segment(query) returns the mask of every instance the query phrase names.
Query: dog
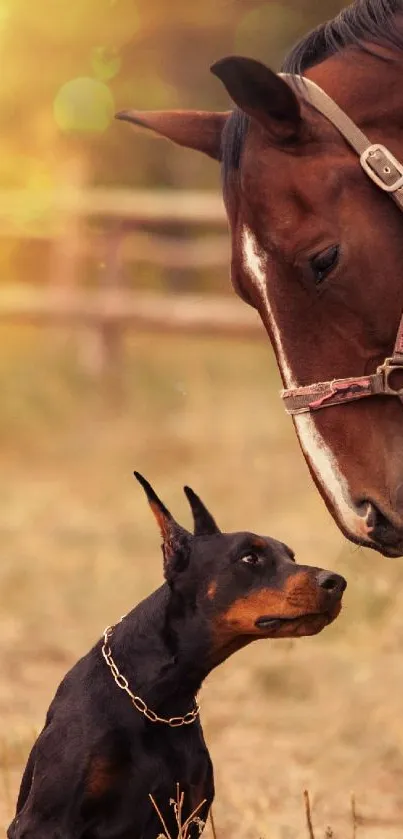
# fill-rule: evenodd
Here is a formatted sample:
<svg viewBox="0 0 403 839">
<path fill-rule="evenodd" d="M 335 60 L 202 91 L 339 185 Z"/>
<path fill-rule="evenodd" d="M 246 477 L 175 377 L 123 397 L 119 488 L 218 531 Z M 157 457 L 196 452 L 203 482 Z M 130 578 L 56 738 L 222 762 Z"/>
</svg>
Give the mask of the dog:
<svg viewBox="0 0 403 839">
<path fill-rule="evenodd" d="M 194 518 L 194 534 L 179 526 L 149 484 L 138 472 L 134 473 L 144 489 L 162 535 L 164 584 L 138 605 L 115 626 L 106 629 L 103 637 L 69 672 L 60 685 L 48 711 L 44 727 L 33 747 L 22 778 L 15 817 L 8 830 L 8 839 L 156 839 L 161 832 L 174 838 L 179 832 L 172 801 L 180 795 L 182 824 L 186 823 L 189 839 L 199 836 L 214 798 L 213 768 L 200 723 L 197 694 L 208 673 L 240 648 L 258 639 L 299 637 L 318 633 L 338 616 L 346 583 L 343 577 L 319 568 L 295 564 L 294 553 L 280 541 L 246 532 L 223 534 L 202 501 L 188 486 L 184 488 Z"/>
</svg>

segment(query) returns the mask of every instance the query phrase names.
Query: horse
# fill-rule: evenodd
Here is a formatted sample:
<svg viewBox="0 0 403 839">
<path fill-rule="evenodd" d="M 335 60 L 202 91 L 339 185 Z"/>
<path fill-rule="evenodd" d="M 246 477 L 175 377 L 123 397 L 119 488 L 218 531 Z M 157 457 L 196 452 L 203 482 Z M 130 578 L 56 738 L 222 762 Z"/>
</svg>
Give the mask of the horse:
<svg viewBox="0 0 403 839">
<path fill-rule="evenodd" d="M 229 111 L 123 111 L 115 116 L 154 132 L 178 144 L 206 154 L 221 164 L 224 201 L 229 223 L 232 250 L 231 277 L 236 294 L 258 311 L 273 346 L 285 390 L 283 396 L 313 479 L 335 521 L 348 539 L 390 557 L 403 556 L 403 342 L 403 283 L 401 278 L 403 259 L 403 169 L 399 161 L 403 159 L 403 0 L 358 0 L 332 20 L 317 27 L 292 49 L 278 75 L 262 63 L 239 55 L 219 59 L 210 69 L 225 87 L 234 105 Z"/>
</svg>

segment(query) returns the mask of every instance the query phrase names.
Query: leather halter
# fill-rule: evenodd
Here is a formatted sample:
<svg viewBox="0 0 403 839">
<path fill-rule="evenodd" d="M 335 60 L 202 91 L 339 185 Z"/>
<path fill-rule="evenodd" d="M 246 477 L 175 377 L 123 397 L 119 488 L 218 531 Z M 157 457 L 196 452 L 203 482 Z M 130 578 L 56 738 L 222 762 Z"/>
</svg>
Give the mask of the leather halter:
<svg viewBox="0 0 403 839">
<path fill-rule="evenodd" d="M 403 166 L 386 147 L 380 144 L 372 144 L 368 138 L 334 101 L 314 82 L 304 77 L 287 74 L 279 74 L 296 88 L 310 104 L 333 124 L 359 156 L 361 165 L 365 172 L 378 187 L 390 195 L 403 212 Z M 403 386 L 396 389 L 393 385 L 393 374 L 397 371 L 403 372 L 403 314 L 402 314 L 392 356 L 386 359 L 377 369 L 375 373 L 365 376 L 344 378 L 283 390 L 281 394 L 287 413 L 292 415 L 306 413 L 376 395 L 398 397 L 403 403 Z"/>
</svg>

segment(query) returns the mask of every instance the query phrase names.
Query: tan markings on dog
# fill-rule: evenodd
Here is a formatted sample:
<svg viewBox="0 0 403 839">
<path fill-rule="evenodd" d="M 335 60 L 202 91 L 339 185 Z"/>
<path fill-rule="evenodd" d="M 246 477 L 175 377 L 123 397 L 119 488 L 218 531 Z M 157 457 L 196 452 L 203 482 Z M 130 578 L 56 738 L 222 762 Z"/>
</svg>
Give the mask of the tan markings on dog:
<svg viewBox="0 0 403 839">
<path fill-rule="evenodd" d="M 255 622 L 259 617 L 268 616 L 288 618 L 317 610 L 318 588 L 313 582 L 310 574 L 305 571 L 292 575 L 287 579 L 282 589 L 267 588 L 251 592 L 247 597 L 236 600 L 220 618 L 220 624 L 227 627 L 229 631 L 236 632 L 246 631 L 260 633 L 255 626 Z"/>
<path fill-rule="evenodd" d="M 110 789 L 116 780 L 117 776 L 116 768 L 104 757 L 98 756 L 91 760 L 86 786 L 88 794 L 92 797 L 100 797 Z"/>
<path fill-rule="evenodd" d="M 211 664 L 215 667 L 235 652 L 258 638 L 270 637 L 281 638 L 317 634 L 336 617 L 339 610 L 335 609 L 335 614 L 322 613 L 324 593 L 316 583 L 313 573 L 305 571 L 300 571 L 289 576 L 281 589 L 268 588 L 252 591 L 248 596 L 238 599 L 224 612 L 218 615 L 212 630 Z M 255 625 L 259 617 L 288 618 L 290 623 L 279 624 L 271 631 L 270 627 L 266 630 Z"/>
<path fill-rule="evenodd" d="M 205 779 L 197 784 L 190 784 L 189 789 L 189 797 L 187 802 L 186 799 L 186 794 L 184 800 L 188 807 L 189 811 L 189 815 L 199 808 L 203 801 L 205 801 L 208 796 L 207 791 L 207 785 Z M 200 808 L 197 813 L 199 817 L 203 817 L 203 809 L 205 808 Z"/>
<path fill-rule="evenodd" d="M 251 541 L 251 543 L 252 547 L 259 548 L 266 548 L 267 546 L 267 541 L 260 537 L 254 537 Z"/>
<path fill-rule="evenodd" d="M 217 589 L 217 583 L 216 581 L 212 581 L 209 586 L 207 592 L 207 596 L 209 600 L 213 599 L 216 593 Z"/>
<path fill-rule="evenodd" d="M 155 517 L 159 527 L 164 540 L 170 535 L 169 521 L 163 513 L 158 505 L 152 501 L 150 501 L 150 507 Z"/>
</svg>

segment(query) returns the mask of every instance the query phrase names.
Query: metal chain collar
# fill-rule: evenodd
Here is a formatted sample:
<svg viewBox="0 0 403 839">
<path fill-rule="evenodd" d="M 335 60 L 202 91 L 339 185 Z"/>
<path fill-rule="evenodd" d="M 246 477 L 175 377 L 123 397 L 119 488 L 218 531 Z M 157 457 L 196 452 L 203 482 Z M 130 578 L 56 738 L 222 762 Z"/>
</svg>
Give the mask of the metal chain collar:
<svg viewBox="0 0 403 839">
<path fill-rule="evenodd" d="M 109 640 L 117 625 L 113 625 L 106 628 L 103 634 L 102 654 L 106 662 L 112 673 L 115 682 L 120 689 L 126 692 L 137 711 L 142 714 L 145 718 L 151 722 L 156 723 L 156 722 L 166 724 L 173 728 L 189 725 L 196 721 L 200 712 L 200 707 L 196 700 L 194 709 L 183 716 L 176 716 L 168 718 L 164 718 L 159 716 L 149 708 L 141 697 L 133 694 L 129 687 L 127 679 L 120 673 L 116 664 L 113 658 Z M 122 616 L 121 620 L 126 616 Z"/>
</svg>

